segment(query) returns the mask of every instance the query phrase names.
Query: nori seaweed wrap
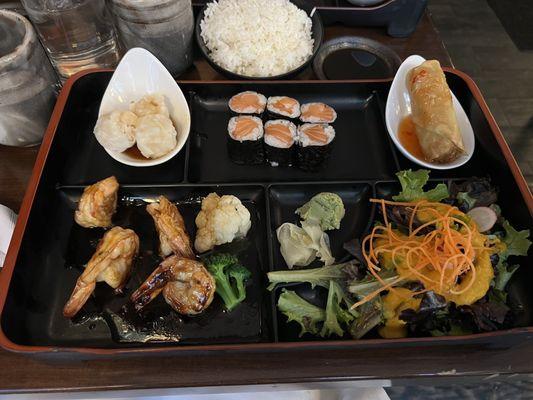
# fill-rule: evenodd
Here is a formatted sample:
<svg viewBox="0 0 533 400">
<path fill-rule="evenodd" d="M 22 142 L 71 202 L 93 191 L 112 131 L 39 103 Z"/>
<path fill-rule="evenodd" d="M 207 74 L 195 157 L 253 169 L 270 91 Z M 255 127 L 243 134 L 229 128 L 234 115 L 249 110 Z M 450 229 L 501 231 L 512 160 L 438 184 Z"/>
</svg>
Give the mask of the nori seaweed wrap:
<svg viewBox="0 0 533 400">
<path fill-rule="evenodd" d="M 252 116 L 239 116 L 231 118 L 228 124 L 228 135 L 227 144 L 229 156 L 232 161 L 237 164 L 252 165 L 264 163 L 263 132 L 263 125 L 260 118 Z"/>
</svg>

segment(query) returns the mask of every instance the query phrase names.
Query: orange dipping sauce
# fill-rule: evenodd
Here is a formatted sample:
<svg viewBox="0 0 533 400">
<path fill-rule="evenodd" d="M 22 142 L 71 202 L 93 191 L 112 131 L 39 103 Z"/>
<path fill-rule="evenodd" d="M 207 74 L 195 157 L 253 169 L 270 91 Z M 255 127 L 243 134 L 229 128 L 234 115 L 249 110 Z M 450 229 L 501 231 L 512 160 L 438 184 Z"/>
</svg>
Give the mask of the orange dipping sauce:
<svg viewBox="0 0 533 400">
<path fill-rule="evenodd" d="M 411 114 L 403 119 L 400 123 L 398 135 L 398 139 L 403 146 L 410 154 L 419 159 L 425 161 L 426 159 L 419 143 L 415 130 L 415 126 L 412 119 Z"/>
</svg>

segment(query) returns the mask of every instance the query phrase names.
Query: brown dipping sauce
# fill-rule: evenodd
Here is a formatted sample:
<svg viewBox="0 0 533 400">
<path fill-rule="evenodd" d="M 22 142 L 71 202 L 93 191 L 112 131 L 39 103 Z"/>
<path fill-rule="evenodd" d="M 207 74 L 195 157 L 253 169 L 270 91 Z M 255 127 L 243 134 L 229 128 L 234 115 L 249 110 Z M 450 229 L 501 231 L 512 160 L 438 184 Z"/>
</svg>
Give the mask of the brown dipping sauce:
<svg viewBox="0 0 533 400">
<path fill-rule="evenodd" d="M 391 69 L 384 60 L 370 52 L 357 49 L 347 48 L 335 51 L 326 57 L 323 64 L 323 69 L 324 73 L 328 79 L 376 79 L 391 77 Z"/>
<path fill-rule="evenodd" d="M 400 142 L 407 151 L 412 155 L 417 158 L 421 160 L 427 161 L 418 140 L 415 130 L 415 126 L 413 121 L 411 115 L 409 115 L 402 120 L 399 127 L 398 138 Z"/>
<path fill-rule="evenodd" d="M 136 144 L 134 145 L 123 152 L 125 154 L 132 158 L 140 160 L 149 160 L 149 158 L 143 156 Z"/>
</svg>

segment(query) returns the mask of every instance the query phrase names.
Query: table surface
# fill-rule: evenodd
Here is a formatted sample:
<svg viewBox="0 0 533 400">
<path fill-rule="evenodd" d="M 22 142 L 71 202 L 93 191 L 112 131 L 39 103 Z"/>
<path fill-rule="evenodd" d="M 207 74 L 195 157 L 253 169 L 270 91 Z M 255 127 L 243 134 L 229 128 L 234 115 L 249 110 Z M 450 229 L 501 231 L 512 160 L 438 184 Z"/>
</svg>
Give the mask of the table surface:
<svg viewBox="0 0 533 400">
<path fill-rule="evenodd" d="M 302 352 L 276 353 L 256 353 L 229 352 L 215 358 L 212 353 L 188 354 L 147 357 L 132 356 L 123 358 L 70 361 L 67 355 L 58 360 L 33 358 L 0 350 L 0 392 L 65 391 L 182 387 L 205 387 L 223 385 L 275 384 L 297 382 L 324 382 L 344 380 L 392 379 L 394 383 L 406 379 L 422 379 L 426 377 L 489 377 L 495 374 L 504 375 L 533 372 L 533 366 L 527 354 L 533 355 L 533 341 L 529 340 L 520 346 L 493 348 L 486 344 L 423 346 L 406 355 L 405 349 L 372 347 L 363 349 L 317 351 L 310 355 Z M 415 33 L 408 38 L 402 39 L 388 37 L 383 29 L 353 28 L 334 26 L 326 28 L 326 38 L 348 35 L 360 35 L 382 42 L 396 51 L 401 58 L 416 54 L 440 60 L 445 67 L 452 65 L 448 54 L 428 15 L 425 15 Z M 15 148 L 0 146 L 0 203 L 18 211 L 32 168 L 39 148 Z M 186 79 L 219 80 L 224 78 L 199 59 L 193 68 L 180 78 Z M 306 69 L 298 79 L 314 79 L 312 69 Z"/>
</svg>

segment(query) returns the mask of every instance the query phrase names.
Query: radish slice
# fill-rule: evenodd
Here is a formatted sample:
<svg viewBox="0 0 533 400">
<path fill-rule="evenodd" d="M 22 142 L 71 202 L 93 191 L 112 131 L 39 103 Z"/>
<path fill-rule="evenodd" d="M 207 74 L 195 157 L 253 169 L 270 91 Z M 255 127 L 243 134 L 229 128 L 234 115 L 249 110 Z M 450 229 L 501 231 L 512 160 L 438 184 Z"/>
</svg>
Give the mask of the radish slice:
<svg viewBox="0 0 533 400">
<path fill-rule="evenodd" d="M 480 232 L 485 232 L 489 230 L 493 227 L 497 220 L 497 216 L 495 212 L 491 208 L 487 207 L 475 207 L 466 214 L 477 224 L 477 225 Z"/>
</svg>

